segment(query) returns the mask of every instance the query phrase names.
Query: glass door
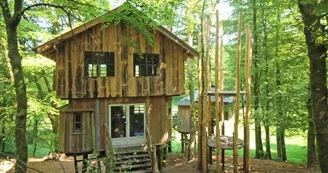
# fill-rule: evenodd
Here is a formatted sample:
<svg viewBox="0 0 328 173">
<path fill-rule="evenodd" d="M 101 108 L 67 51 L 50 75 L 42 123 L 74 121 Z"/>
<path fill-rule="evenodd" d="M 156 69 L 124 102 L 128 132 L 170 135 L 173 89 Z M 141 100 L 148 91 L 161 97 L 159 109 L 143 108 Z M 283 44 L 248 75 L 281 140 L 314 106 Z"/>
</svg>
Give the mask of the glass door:
<svg viewBox="0 0 328 173">
<path fill-rule="evenodd" d="M 118 106 L 110 106 L 110 125 L 111 137 L 113 141 L 113 143 L 120 144 L 124 145 L 127 144 L 126 136 L 127 132 L 127 114 L 126 107 L 125 105 L 122 105 Z"/>
<path fill-rule="evenodd" d="M 132 146 L 136 146 L 145 143 L 145 129 L 144 125 L 145 121 L 145 104 L 137 104 L 135 105 L 113 105 L 109 107 L 110 117 L 110 131 L 112 139 L 113 145 L 119 147 Z"/>
</svg>

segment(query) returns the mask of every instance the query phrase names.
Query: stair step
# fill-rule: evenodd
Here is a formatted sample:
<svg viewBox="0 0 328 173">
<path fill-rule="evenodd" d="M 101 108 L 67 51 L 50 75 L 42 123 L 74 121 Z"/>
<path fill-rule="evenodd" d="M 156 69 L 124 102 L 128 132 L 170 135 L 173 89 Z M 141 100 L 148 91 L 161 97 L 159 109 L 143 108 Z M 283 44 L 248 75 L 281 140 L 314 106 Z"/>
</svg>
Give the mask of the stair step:
<svg viewBox="0 0 328 173">
<path fill-rule="evenodd" d="M 116 156 L 116 161 L 119 161 L 131 159 L 145 158 L 149 158 L 149 155 L 147 154 L 140 154 L 136 155 L 126 155 Z"/>
<path fill-rule="evenodd" d="M 151 167 L 151 163 L 146 163 L 142 164 L 137 164 L 131 165 L 127 165 L 116 167 L 115 166 L 114 171 L 123 171 L 128 170 L 139 169 L 144 168 L 142 169 L 146 168 L 150 168 Z M 129 170 L 128 172 L 130 172 Z"/>
<path fill-rule="evenodd" d="M 128 171 L 128 173 L 152 173 L 152 169 L 151 168 L 147 168 L 147 169 L 142 170 Z"/>
<path fill-rule="evenodd" d="M 147 151 L 137 150 L 132 150 L 130 151 L 120 151 L 115 153 L 116 156 L 123 155 L 131 155 L 144 154 L 148 154 L 148 152 Z"/>
<path fill-rule="evenodd" d="M 138 164 L 152 161 L 148 158 L 140 159 L 133 159 L 132 157 L 132 159 L 121 161 L 116 161 L 115 164 L 116 166 L 129 165 L 134 164 Z"/>
</svg>

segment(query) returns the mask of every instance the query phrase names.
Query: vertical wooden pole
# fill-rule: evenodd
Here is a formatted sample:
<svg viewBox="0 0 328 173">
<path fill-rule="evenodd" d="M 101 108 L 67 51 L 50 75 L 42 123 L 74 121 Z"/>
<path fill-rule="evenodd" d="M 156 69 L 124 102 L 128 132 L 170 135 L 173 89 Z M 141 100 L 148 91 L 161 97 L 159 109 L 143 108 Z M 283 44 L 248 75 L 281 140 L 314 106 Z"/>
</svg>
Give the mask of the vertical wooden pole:
<svg viewBox="0 0 328 173">
<path fill-rule="evenodd" d="M 202 48 L 201 33 L 199 33 L 198 38 L 198 49 L 199 53 L 198 62 L 198 156 L 198 169 L 201 170 L 202 168 L 202 128 L 203 110 L 203 106 L 202 108 L 203 100 L 202 102 L 203 98 L 202 87 L 203 89 L 202 82 Z"/>
<path fill-rule="evenodd" d="M 215 55 L 215 109 L 216 127 L 216 151 L 217 149 L 216 156 L 217 159 L 216 164 L 216 173 L 220 173 L 221 171 L 221 167 L 220 163 L 221 163 L 220 153 L 221 149 L 220 136 L 220 127 L 219 104 L 219 73 L 219 30 L 220 26 L 219 21 L 219 13 L 217 9 L 216 12 L 216 28 Z"/>
<path fill-rule="evenodd" d="M 210 114 L 210 112 L 208 112 L 208 92 L 210 89 L 210 84 L 209 65 L 209 43 L 208 45 L 209 39 L 209 18 L 208 16 L 205 20 L 204 25 L 204 44 L 205 56 L 205 60 L 203 65 L 205 74 L 204 77 L 204 84 L 203 103 L 203 121 L 202 126 L 203 124 L 202 137 L 203 135 L 202 143 L 203 157 L 202 155 L 203 160 L 202 164 L 203 172 L 206 173 L 208 172 L 207 147 L 207 135 L 208 137 L 207 130 L 207 122 L 208 114 Z"/>
<path fill-rule="evenodd" d="M 245 123 L 245 142 L 244 151 L 245 157 L 244 155 L 245 160 L 244 167 L 244 171 L 245 173 L 249 173 L 250 171 L 250 126 L 249 128 L 250 120 L 250 113 L 251 93 L 251 71 L 252 45 L 252 35 L 251 30 L 247 24 L 246 27 L 246 43 L 245 62 L 245 69 L 246 89 L 246 104 Z"/>
<path fill-rule="evenodd" d="M 207 99 L 208 100 L 207 103 L 208 103 L 207 106 L 207 136 L 211 136 L 214 132 L 213 131 L 212 119 L 211 104 L 211 96 L 208 96 Z M 207 147 L 207 152 L 208 164 L 212 164 L 212 150 L 214 150 L 210 147 Z M 211 89 L 211 85 L 209 81 L 209 92 Z M 209 68 L 210 70 L 210 66 L 209 64 Z M 209 76 L 210 78 L 210 73 Z"/>
<path fill-rule="evenodd" d="M 223 69 L 224 71 L 223 64 L 223 24 L 221 20 L 220 24 L 220 28 L 219 32 L 220 38 L 219 36 L 220 41 L 219 52 L 219 80 L 220 84 L 219 84 L 221 92 L 222 91 L 224 90 L 224 76 Z M 220 112 L 221 122 L 220 126 L 221 128 L 221 134 L 224 135 L 224 96 L 222 95 L 221 94 L 219 104 L 220 102 L 220 109 L 219 107 Z M 224 157 L 223 158 L 221 161 L 222 163 L 222 170 L 224 170 Z M 224 156 L 224 152 L 224 150 L 223 149 L 221 154 Z"/>
<path fill-rule="evenodd" d="M 193 68 L 193 63 L 191 58 L 188 58 L 187 62 L 188 64 L 188 72 L 189 86 L 190 104 L 190 114 L 191 118 L 190 127 L 190 139 L 188 145 L 187 158 L 188 162 L 190 160 L 194 157 L 195 151 L 194 153 L 195 147 L 195 139 L 196 131 L 196 127 L 195 104 L 194 91 L 193 78 L 193 74 L 192 76 Z M 193 44 L 192 39 L 192 35 L 190 34 L 188 38 L 189 45 L 192 46 Z"/>
<path fill-rule="evenodd" d="M 185 149 L 184 151 L 185 147 L 185 140 L 184 135 L 185 137 L 184 133 L 181 133 L 181 153 L 185 153 Z"/>
<path fill-rule="evenodd" d="M 220 37 L 219 36 L 220 40 L 219 55 L 219 75 L 220 85 L 219 83 L 220 89 L 222 92 L 224 89 L 224 81 L 223 64 L 223 24 L 221 20 L 220 25 L 221 27 L 219 31 Z M 221 94 L 219 104 L 220 102 L 220 109 L 219 107 L 220 112 L 221 122 L 220 126 L 221 128 L 221 135 L 225 135 L 224 112 L 224 96 L 222 95 Z M 224 170 L 224 158 L 225 150 L 220 150 L 222 151 L 221 153 L 222 157 L 221 158 L 222 166 L 222 170 Z"/>
<path fill-rule="evenodd" d="M 240 12 L 239 16 L 238 27 L 238 37 L 237 48 L 236 67 L 236 95 L 235 112 L 234 127 L 233 146 L 233 157 L 234 173 L 238 173 L 238 164 L 239 166 L 238 159 L 238 124 L 239 116 L 240 98 L 240 70 L 241 44 L 241 35 L 242 19 L 242 15 Z"/>
</svg>

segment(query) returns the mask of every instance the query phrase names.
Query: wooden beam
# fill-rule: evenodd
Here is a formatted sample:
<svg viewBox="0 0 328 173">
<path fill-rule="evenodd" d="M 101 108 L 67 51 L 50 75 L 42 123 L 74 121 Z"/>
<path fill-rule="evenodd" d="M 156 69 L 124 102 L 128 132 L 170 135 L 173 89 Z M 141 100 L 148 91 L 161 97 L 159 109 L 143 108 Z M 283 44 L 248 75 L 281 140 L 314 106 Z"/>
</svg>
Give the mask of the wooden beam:
<svg viewBox="0 0 328 173">
<path fill-rule="evenodd" d="M 233 138 L 234 136 L 233 145 L 233 159 L 234 173 L 238 173 L 239 172 L 238 167 L 239 166 L 238 159 L 238 122 L 239 118 L 240 98 L 240 90 L 241 86 L 240 77 L 240 69 L 241 49 L 241 37 L 242 17 L 242 13 L 239 13 L 238 30 L 238 36 L 237 47 L 236 66 L 236 99 L 235 106 L 234 129 L 234 133 Z"/>
<path fill-rule="evenodd" d="M 236 96 L 237 94 L 237 92 L 235 91 L 223 91 L 219 90 L 219 93 L 218 91 L 219 96 Z M 215 96 L 215 92 L 211 91 L 209 91 L 208 94 L 210 96 Z M 238 94 L 242 95 L 246 95 L 246 91 L 240 91 L 240 93 Z"/>
</svg>

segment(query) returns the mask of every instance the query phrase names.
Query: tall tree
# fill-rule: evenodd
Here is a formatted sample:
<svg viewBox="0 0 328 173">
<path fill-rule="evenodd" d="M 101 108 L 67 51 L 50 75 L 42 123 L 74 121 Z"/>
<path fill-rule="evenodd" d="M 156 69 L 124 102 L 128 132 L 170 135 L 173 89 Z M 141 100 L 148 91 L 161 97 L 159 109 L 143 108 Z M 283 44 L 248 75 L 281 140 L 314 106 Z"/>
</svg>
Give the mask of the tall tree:
<svg viewBox="0 0 328 173">
<path fill-rule="evenodd" d="M 261 11 L 261 18 L 263 29 L 263 56 L 265 59 L 265 102 L 264 114 L 264 118 L 263 122 L 265 130 L 265 140 L 266 152 L 265 157 L 268 159 L 272 159 L 271 153 L 271 149 L 270 144 L 271 146 L 270 139 L 270 126 L 269 117 L 270 101 L 269 97 L 270 93 L 269 84 L 269 61 L 268 46 L 267 48 L 268 42 L 268 37 L 267 26 L 268 22 L 267 19 L 267 15 L 265 11 L 265 8 L 262 8 Z M 266 6 L 268 5 L 267 2 L 263 2 L 262 0 L 261 5 L 262 6 Z"/>
<path fill-rule="evenodd" d="M 308 52 L 308 57 L 310 61 L 310 81 L 311 101 L 313 117 L 313 121 L 315 132 L 316 137 L 317 153 L 318 161 L 322 172 L 328 172 L 328 145 L 327 147 L 328 139 L 328 115 L 327 92 L 327 70 L 326 66 L 327 50 L 325 43 L 324 36 L 326 33 L 326 26 L 322 22 L 327 19 L 327 10 L 326 12 L 328 2 L 327 0 L 321 1 L 306 1 L 298 0 L 298 3 L 304 25 L 304 33 L 306 41 Z"/>
<path fill-rule="evenodd" d="M 15 173 L 22 173 L 26 172 L 26 168 L 24 163 L 26 163 L 28 158 L 27 153 L 26 130 L 27 107 L 26 88 L 22 68 L 22 61 L 21 63 L 22 58 L 18 50 L 18 46 L 17 29 L 22 17 L 22 12 L 23 0 L 14 0 L 14 11 L 12 12 L 10 11 L 9 2 L 6 0 L 1 0 L 0 3 L 5 22 L 8 46 L 8 56 L 10 59 L 10 63 L 12 67 L 12 70 L 14 74 L 14 85 L 15 85 L 17 109 L 16 120 L 15 134 L 16 152 L 17 158 L 21 161 L 17 161 L 15 168 Z"/>
<path fill-rule="evenodd" d="M 26 172 L 27 152 L 26 130 L 27 108 L 26 85 L 24 79 L 23 71 L 22 66 L 22 57 L 19 51 L 19 43 L 24 43 L 18 38 L 19 25 L 22 21 L 24 15 L 26 19 L 25 12 L 34 8 L 41 7 L 50 7 L 59 8 L 64 11 L 68 16 L 69 12 L 66 8 L 70 7 L 76 11 L 81 10 L 80 8 L 76 8 L 77 6 L 86 5 L 78 1 L 71 0 L 66 3 L 71 3 L 69 5 L 54 1 L 53 4 L 46 2 L 38 2 L 34 4 L 28 4 L 34 2 L 26 2 L 23 0 L 16 0 L 12 1 L 6 0 L 0 0 L 0 5 L 6 28 L 6 32 L 8 53 L 12 70 L 14 77 L 14 83 L 16 95 L 17 110 L 15 124 L 15 134 L 16 156 L 18 160 L 15 167 L 15 173 L 21 173 Z"/>
<path fill-rule="evenodd" d="M 260 104 L 259 100 L 260 90 L 260 84 L 259 67 L 258 63 L 259 63 L 258 47 L 257 38 L 258 33 L 257 28 L 257 0 L 253 0 L 253 22 L 254 40 L 253 47 L 254 61 L 253 59 L 254 67 L 254 101 L 255 121 L 255 133 L 256 153 L 256 158 L 263 158 L 264 154 L 262 141 L 261 128 L 260 117 L 259 110 Z"/>
</svg>

